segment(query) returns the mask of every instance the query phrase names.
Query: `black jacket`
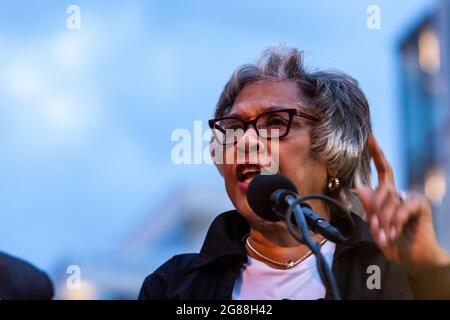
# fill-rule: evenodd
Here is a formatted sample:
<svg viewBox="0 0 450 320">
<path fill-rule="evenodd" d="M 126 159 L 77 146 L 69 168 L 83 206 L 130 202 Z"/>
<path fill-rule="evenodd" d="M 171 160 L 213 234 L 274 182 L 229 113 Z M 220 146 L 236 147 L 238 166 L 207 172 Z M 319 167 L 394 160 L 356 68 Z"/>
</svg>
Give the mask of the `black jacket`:
<svg viewBox="0 0 450 320">
<path fill-rule="evenodd" d="M 238 277 L 244 264 L 247 260 L 247 255 L 243 241 L 244 236 L 250 231 L 247 221 L 236 211 L 232 210 L 217 216 L 210 227 L 200 253 L 196 254 L 183 254 L 175 256 L 166 262 L 144 280 L 138 299 L 204 299 L 208 300 L 217 299 L 227 300 L 231 299 L 232 291 L 235 281 Z M 339 290 L 343 299 L 413 299 L 410 291 L 406 274 L 396 265 L 389 262 L 371 238 L 366 222 L 353 213 L 351 219 L 334 215 L 331 223 L 346 233 L 351 234 L 351 241 L 346 244 L 337 244 L 333 259 L 332 271 L 336 279 Z M 367 281 L 372 274 L 367 268 L 372 265 L 379 266 L 381 273 L 381 289 L 368 289 Z M 330 298 L 329 292 L 325 298 Z"/>
<path fill-rule="evenodd" d="M 30 264 L 24 261 L 1 252 L 0 253 L 0 299 L 13 300 L 24 300 L 47 299 L 51 299 L 53 296 L 53 286 L 47 275 Z"/>
</svg>

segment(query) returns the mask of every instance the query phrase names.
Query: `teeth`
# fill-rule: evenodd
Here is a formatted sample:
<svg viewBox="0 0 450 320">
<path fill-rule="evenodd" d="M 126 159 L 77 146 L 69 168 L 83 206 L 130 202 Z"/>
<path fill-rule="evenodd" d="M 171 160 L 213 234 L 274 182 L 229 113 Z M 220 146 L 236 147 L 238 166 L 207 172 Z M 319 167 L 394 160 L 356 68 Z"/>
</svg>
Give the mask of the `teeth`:
<svg viewBox="0 0 450 320">
<path fill-rule="evenodd" d="M 249 182 L 252 178 L 261 173 L 261 167 L 257 165 L 239 165 L 237 174 L 238 174 L 238 179 L 241 181 L 245 181 Z"/>
<path fill-rule="evenodd" d="M 243 175 L 248 173 L 251 172 L 260 172 L 260 170 L 258 169 L 253 168 L 249 167 L 245 168 L 244 168 L 242 172 Z"/>
</svg>

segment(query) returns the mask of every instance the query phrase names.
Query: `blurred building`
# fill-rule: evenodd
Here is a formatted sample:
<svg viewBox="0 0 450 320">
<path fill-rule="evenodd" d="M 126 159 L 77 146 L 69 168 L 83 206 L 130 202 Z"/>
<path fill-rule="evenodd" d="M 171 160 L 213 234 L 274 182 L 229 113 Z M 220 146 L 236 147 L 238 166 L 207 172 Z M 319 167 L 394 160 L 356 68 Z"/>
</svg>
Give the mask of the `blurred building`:
<svg viewBox="0 0 450 320">
<path fill-rule="evenodd" d="M 136 224 L 135 228 L 126 231 L 122 241 L 118 246 L 114 245 L 113 249 L 98 253 L 93 256 L 75 256 L 70 259 L 61 260 L 55 272 L 57 299 L 136 299 L 143 281 L 147 275 L 154 271 L 161 264 L 176 254 L 199 251 L 209 226 L 216 215 L 233 208 L 222 185 L 218 186 L 212 186 L 207 183 L 189 181 L 166 192 L 167 196 L 148 212 Z M 75 290 L 70 290 L 66 284 L 69 275 L 65 272 L 70 263 L 75 260 L 81 271 L 82 282 L 80 288 Z"/>
<path fill-rule="evenodd" d="M 421 22 L 410 30 L 400 44 L 401 70 L 400 74 L 401 92 L 401 101 L 400 116 L 403 126 L 403 133 L 401 146 L 407 170 L 407 178 L 408 188 L 420 191 L 426 194 L 433 204 L 436 224 L 439 240 L 450 250 L 450 197 L 446 189 L 450 176 L 450 8 L 450 0 L 437 1 L 436 8 L 425 16 Z"/>
</svg>

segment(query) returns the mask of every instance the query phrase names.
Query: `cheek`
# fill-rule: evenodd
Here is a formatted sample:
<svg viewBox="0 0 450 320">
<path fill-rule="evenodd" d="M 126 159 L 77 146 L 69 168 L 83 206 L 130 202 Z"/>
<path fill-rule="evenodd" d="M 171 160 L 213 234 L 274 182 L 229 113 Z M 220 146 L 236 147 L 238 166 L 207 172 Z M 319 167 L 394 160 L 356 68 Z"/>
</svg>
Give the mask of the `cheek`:
<svg viewBox="0 0 450 320">
<path fill-rule="evenodd" d="M 272 148 L 272 155 L 278 153 L 281 169 L 289 169 L 291 170 L 295 168 L 299 170 L 308 163 L 312 161 L 312 158 L 310 152 L 310 145 L 308 137 L 304 136 L 296 139 L 291 139 L 279 142 L 278 150 Z"/>
<path fill-rule="evenodd" d="M 225 164 L 221 167 L 223 167 L 223 170 L 225 182 L 226 184 L 232 181 L 235 175 L 233 171 L 233 166 L 229 164 Z"/>
<path fill-rule="evenodd" d="M 225 180 L 225 184 L 228 181 L 231 175 L 232 171 L 233 156 L 236 153 L 232 150 L 228 149 L 223 149 L 222 147 L 218 147 L 212 154 L 213 161 L 215 165 L 219 172 Z"/>
<path fill-rule="evenodd" d="M 224 170 L 224 174 L 223 176 L 226 190 L 228 195 L 232 201 L 233 203 L 237 200 L 235 199 L 238 194 L 238 189 L 237 187 L 238 183 L 234 167 L 233 165 L 228 165 L 226 164 L 223 166 Z"/>
<path fill-rule="evenodd" d="M 246 215 L 250 214 L 251 210 L 248 206 L 246 199 L 246 195 L 238 189 L 238 181 L 235 172 L 234 165 L 224 165 L 224 176 L 225 188 L 228 196 L 235 208 L 242 214 Z"/>
<path fill-rule="evenodd" d="M 280 165 L 281 173 L 291 179 L 297 187 L 300 193 L 311 193 L 322 192 L 323 187 L 327 177 L 327 173 L 326 166 L 310 152 L 310 145 L 309 140 L 296 140 L 285 144 L 281 143 L 280 146 Z"/>
</svg>

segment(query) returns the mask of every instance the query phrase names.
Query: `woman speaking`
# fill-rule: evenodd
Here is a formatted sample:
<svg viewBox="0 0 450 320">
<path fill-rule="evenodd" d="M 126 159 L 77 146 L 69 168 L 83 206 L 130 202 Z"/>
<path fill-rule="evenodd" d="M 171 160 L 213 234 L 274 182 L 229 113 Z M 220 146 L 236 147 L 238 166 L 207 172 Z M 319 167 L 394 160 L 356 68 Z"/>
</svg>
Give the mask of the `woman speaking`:
<svg viewBox="0 0 450 320">
<path fill-rule="evenodd" d="M 213 158 L 225 184 L 227 193 L 235 209 L 218 215 L 212 223 L 199 253 L 175 255 L 145 279 L 139 295 L 139 299 L 311 299 L 332 298 L 321 280 L 314 256 L 306 245 L 299 243 L 290 233 L 285 223 L 266 221 L 254 213 L 247 201 L 247 189 L 252 178 L 266 169 L 267 164 L 276 161 L 276 170 L 291 180 L 300 194 L 323 194 L 335 199 L 348 209 L 349 215 L 343 215 L 327 204 L 316 200 L 308 201 L 313 210 L 340 230 L 349 232 L 350 240 L 344 244 L 331 242 L 314 233 L 312 238 L 321 245 L 321 252 L 331 268 L 342 299 L 409 299 L 413 297 L 410 291 L 407 274 L 396 264 L 390 262 L 372 237 L 368 224 L 361 218 L 364 214 L 358 205 L 357 188 L 371 184 L 369 139 L 371 135 L 371 123 L 368 103 L 356 80 L 346 74 L 335 71 L 323 71 L 309 72 L 303 68 L 302 53 L 292 48 L 278 46 L 266 50 L 255 64 L 247 64 L 239 67 L 225 86 L 216 107 L 214 118 L 208 122 L 214 134 L 212 142 Z M 368 204 L 375 195 L 365 191 L 363 204 Z M 247 160 L 255 153 L 261 155 L 256 164 Z M 244 161 L 238 161 L 236 155 L 243 155 Z M 217 150 L 223 150 L 222 157 L 217 157 Z M 278 141 L 276 149 L 271 140 Z M 219 158 L 233 161 L 215 161 Z"/>
</svg>

